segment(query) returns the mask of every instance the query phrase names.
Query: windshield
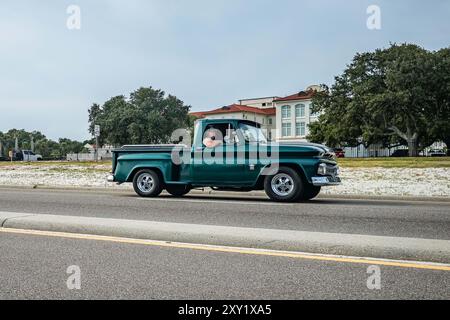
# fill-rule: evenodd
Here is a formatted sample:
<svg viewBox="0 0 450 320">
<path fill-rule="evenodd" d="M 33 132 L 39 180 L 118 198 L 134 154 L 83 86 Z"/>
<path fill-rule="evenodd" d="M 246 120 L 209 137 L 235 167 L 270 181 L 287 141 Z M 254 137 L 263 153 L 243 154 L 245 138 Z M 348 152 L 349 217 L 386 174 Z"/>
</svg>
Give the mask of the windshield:
<svg viewBox="0 0 450 320">
<path fill-rule="evenodd" d="M 255 126 L 253 126 L 249 124 L 242 123 L 238 126 L 241 131 L 245 140 L 249 142 L 267 143 L 267 139 L 262 129 Z"/>
</svg>

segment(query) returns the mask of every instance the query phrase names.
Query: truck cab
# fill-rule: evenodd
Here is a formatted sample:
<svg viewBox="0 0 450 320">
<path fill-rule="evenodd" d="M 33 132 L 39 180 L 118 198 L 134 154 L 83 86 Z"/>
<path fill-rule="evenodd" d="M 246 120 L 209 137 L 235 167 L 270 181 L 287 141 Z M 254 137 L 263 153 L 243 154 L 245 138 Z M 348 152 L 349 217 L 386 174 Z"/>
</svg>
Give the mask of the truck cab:
<svg viewBox="0 0 450 320">
<path fill-rule="evenodd" d="M 277 201 L 304 201 L 312 199 L 318 195 L 322 187 L 340 185 L 339 169 L 332 152 L 324 146 L 310 143 L 284 144 L 268 141 L 259 123 L 246 120 L 230 119 L 204 119 L 196 121 L 192 143 L 189 133 L 180 136 L 181 143 L 168 145 L 127 145 L 113 151 L 112 173 L 107 181 L 121 183 L 133 183 L 134 190 L 141 197 L 156 197 L 164 190 L 175 196 L 183 196 L 194 188 L 210 187 L 215 190 L 230 191 L 241 191 L 264 190 L 270 199 Z"/>
</svg>

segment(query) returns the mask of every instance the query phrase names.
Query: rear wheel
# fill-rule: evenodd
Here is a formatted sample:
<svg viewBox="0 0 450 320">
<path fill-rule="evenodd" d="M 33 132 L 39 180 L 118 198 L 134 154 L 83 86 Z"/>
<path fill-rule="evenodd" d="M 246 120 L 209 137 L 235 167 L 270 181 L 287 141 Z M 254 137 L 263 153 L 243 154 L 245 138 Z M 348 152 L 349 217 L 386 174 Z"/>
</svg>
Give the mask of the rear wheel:
<svg viewBox="0 0 450 320">
<path fill-rule="evenodd" d="M 269 198 L 275 201 L 286 202 L 296 201 L 302 193 L 304 188 L 302 180 L 298 173 L 294 170 L 288 167 L 280 167 L 278 171 L 275 175 L 267 176 L 264 182 L 265 191 Z"/>
<path fill-rule="evenodd" d="M 173 196 L 177 197 L 181 197 L 189 193 L 191 188 L 187 185 L 166 185 L 166 191 Z"/>
<path fill-rule="evenodd" d="M 310 185 L 306 187 L 305 186 L 304 192 L 300 195 L 299 200 L 301 200 L 305 201 L 310 200 L 316 197 L 317 197 L 321 190 L 321 187 Z"/>
<path fill-rule="evenodd" d="M 162 191 L 162 186 L 161 179 L 155 171 L 149 169 L 145 169 L 136 173 L 133 179 L 133 186 L 135 191 L 139 196 L 144 197 L 155 197 L 159 195 Z"/>
</svg>

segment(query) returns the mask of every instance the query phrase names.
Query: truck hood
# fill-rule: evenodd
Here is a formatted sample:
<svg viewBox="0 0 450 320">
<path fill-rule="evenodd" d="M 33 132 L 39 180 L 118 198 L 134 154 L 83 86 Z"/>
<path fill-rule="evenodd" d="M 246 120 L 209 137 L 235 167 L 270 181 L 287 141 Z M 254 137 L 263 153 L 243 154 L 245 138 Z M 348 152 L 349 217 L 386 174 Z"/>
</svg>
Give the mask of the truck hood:
<svg viewBox="0 0 450 320">
<path fill-rule="evenodd" d="M 299 153 L 316 156 L 322 156 L 325 158 L 332 159 L 335 155 L 333 151 L 328 147 L 324 145 L 306 142 L 279 142 L 280 153 L 288 153 L 290 152 L 295 153 Z"/>
</svg>

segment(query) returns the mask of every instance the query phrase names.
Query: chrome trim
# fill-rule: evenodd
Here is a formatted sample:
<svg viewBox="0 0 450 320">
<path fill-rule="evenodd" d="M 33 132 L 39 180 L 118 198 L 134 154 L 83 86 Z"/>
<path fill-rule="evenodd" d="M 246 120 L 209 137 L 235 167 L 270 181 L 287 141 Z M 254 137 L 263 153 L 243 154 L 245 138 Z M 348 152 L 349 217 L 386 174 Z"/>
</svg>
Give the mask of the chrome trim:
<svg viewBox="0 0 450 320">
<path fill-rule="evenodd" d="M 283 173 L 279 173 L 272 178 L 271 183 L 271 187 L 273 192 L 279 196 L 285 197 L 291 194 L 293 191 L 295 187 L 293 179 L 287 174 Z"/>
<path fill-rule="evenodd" d="M 313 185 L 316 186 L 331 186 L 340 185 L 341 183 L 341 179 L 338 177 L 320 176 L 322 177 L 312 177 L 311 180 Z"/>
<path fill-rule="evenodd" d="M 115 178 L 114 175 L 111 174 L 107 176 L 107 181 L 110 182 L 114 182 Z"/>
<path fill-rule="evenodd" d="M 155 186 L 155 183 L 151 174 L 146 172 L 141 174 L 137 177 L 137 183 L 136 183 L 139 190 L 144 193 L 150 193 L 154 190 Z"/>
</svg>

